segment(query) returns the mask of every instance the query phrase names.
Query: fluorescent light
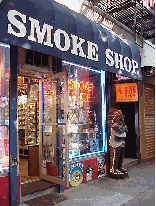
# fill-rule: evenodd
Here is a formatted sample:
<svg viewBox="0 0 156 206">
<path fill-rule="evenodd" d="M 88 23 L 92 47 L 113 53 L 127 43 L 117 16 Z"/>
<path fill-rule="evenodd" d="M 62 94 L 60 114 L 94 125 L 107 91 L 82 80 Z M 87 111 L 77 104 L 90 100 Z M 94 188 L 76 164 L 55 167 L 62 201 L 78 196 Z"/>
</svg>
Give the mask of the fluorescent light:
<svg viewBox="0 0 156 206">
<path fill-rule="evenodd" d="M 0 46 L 7 48 L 10 48 L 10 45 L 8 44 L 0 43 Z"/>
<path fill-rule="evenodd" d="M 70 65 L 76 66 L 89 70 L 97 73 L 101 73 L 101 71 L 94 69 L 90 67 L 87 67 L 74 63 L 63 60 L 62 62 Z"/>
</svg>

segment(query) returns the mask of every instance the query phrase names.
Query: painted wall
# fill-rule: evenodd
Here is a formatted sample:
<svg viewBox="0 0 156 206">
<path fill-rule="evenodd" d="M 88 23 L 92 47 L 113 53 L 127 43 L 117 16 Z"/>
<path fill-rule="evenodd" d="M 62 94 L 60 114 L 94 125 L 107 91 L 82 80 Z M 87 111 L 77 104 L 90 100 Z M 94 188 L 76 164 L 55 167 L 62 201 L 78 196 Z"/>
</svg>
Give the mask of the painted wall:
<svg viewBox="0 0 156 206">
<path fill-rule="evenodd" d="M 9 205 L 10 200 L 9 189 L 9 176 L 4 176 L 0 177 L 0 205 L 3 206 L 9 206 L 10 204 Z M 20 204 L 20 175 L 19 173 L 17 179 L 18 183 L 18 187 L 17 185 L 18 193 L 18 204 Z"/>
<path fill-rule="evenodd" d="M 147 66 L 151 66 L 155 67 L 155 44 L 154 46 L 151 42 L 147 41 L 144 41 L 143 47 L 143 51 L 141 55 L 141 67 Z"/>
</svg>

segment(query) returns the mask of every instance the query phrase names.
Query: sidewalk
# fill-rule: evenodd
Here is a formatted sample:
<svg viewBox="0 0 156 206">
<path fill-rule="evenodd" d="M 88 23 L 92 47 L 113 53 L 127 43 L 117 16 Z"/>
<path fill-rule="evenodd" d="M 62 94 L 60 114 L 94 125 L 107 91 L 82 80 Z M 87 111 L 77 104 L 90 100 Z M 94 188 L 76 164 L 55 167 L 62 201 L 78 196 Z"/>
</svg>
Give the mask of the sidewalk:
<svg viewBox="0 0 156 206">
<path fill-rule="evenodd" d="M 78 205 L 85 206 L 122 206 L 120 205 L 127 206 L 142 206 L 147 205 L 145 206 L 155 205 L 155 163 L 151 162 L 146 162 L 135 166 L 129 170 L 129 178 L 125 179 L 116 180 L 109 177 L 106 177 L 90 181 L 86 183 L 81 184 L 77 187 L 69 189 L 60 194 L 69 198 L 69 199 L 55 204 L 55 206 L 74 206 L 72 205 L 80 206 Z M 20 204 L 24 206 L 29 204 Z M 41 205 L 40 203 L 35 205 Z M 52 204 L 47 203 L 51 206 Z"/>
<path fill-rule="evenodd" d="M 155 204 L 155 164 L 150 162 L 142 163 L 132 168 L 129 172 L 129 178 L 124 180 L 118 180 L 112 179 L 108 177 L 102 178 L 83 184 L 79 185 L 77 188 L 73 188 L 66 191 L 63 194 L 69 197 L 69 199 L 60 203 L 57 203 L 56 206 L 70 206 L 75 205 L 92 206 L 90 205 L 97 206 L 114 206 L 127 205 L 125 206 L 132 205 L 137 205 L 141 206 L 146 205 L 150 206 Z"/>
</svg>

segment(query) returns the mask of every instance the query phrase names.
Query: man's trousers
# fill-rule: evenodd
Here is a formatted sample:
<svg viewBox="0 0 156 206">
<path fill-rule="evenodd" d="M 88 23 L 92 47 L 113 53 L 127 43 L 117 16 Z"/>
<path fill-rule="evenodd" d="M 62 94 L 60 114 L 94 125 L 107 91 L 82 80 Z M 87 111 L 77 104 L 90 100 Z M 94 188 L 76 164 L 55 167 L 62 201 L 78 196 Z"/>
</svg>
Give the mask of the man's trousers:
<svg viewBox="0 0 156 206">
<path fill-rule="evenodd" d="M 110 162 L 110 172 L 114 173 L 118 168 L 119 172 L 122 167 L 124 154 L 124 147 L 115 147 L 117 148 L 110 146 L 111 161 Z"/>
</svg>

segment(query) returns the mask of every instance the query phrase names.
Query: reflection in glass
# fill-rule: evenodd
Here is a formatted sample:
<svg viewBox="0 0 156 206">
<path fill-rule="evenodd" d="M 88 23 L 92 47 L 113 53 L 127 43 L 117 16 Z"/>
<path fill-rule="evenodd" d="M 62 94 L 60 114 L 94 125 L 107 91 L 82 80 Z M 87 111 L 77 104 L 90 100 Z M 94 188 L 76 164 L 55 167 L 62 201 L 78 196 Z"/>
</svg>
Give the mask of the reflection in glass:
<svg viewBox="0 0 156 206">
<path fill-rule="evenodd" d="M 65 150 L 64 152 L 66 135 L 65 132 L 65 93 L 66 95 L 65 86 L 65 78 L 63 75 L 62 77 L 47 79 L 42 81 L 42 112 L 43 110 L 42 117 L 42 169 L 42 173 L 48 175 L 56 177 L 58 177 L 58 163 L 59 158 L 64 159 L 61 161 L 65 161 Z M 63 151 L 59 152 L 60 146 L 64 141 Z"/>
<path fill-rule="evenodd" d="M 64 88 L 64 77 L 60 78 L 50 79 L 44 81 L 42 86 L 43 88 L 43 102 L 44 100 L 43 109 L 43 117 L 42 122 L 47 123 L 64 123 L 65 118 L 64 117 L 64 108 L 65 110 L 64 97 L 65 93 Z"/>
</svg>

